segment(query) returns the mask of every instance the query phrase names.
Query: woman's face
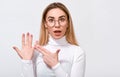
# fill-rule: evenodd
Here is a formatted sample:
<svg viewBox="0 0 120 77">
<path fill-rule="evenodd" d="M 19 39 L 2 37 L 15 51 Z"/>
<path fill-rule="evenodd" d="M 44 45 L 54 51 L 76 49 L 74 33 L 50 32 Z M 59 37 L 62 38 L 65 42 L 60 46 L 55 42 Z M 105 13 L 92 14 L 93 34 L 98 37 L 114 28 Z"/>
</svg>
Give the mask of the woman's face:
<svg viewBox="0 0 120 77">
<path fill-rule="evenodd" d="M 46 21 L 45 26 L 51 36 L 55 39 L 59 39 L 63 37 L 65 35 L 67 27 L 68 27 L 68 21 L 67 16 L 65 12 L 58 8 L 53 8 L 55 9 L 51 9 L 50 12 L 49 10 L 46 16 Z"/>
</svg>

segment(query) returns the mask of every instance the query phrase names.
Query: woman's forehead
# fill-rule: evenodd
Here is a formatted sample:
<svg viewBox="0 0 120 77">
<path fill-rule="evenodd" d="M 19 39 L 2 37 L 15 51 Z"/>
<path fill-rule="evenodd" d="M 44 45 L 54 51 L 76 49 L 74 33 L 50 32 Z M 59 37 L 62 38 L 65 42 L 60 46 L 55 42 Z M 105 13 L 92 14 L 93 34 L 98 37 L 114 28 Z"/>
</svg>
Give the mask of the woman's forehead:
<svg viewBox="0 0 120 77">
<path fill-rule="evenodd" d="M 54 9 L 49 10 L 46 16 L 46 18 L 50 17 L 54 18 L 65 17 L 66 17 L 66 13 L 62 10 L 58 8 L 54 8 Z"/>
</svg>

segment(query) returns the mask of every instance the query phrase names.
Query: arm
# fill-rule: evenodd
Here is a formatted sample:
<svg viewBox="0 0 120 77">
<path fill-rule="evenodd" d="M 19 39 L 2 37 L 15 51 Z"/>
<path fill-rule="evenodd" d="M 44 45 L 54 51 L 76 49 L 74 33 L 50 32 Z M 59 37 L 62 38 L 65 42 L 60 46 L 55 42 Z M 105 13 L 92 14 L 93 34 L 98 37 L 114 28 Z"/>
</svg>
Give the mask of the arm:
<svg viewBox="0 0 120 77">
<path fill-rule="evenodd" d="M 37 51 L 34 51 L 34 54 L 32 55 L 34 55 L 32 59 L 33 60 L 22 60 L 22 75 L 21 73 L 22 77 L 37 77 L 36 72 L 36 60 L 39 55 Z"/>
<path fill-rule="evenodd" d="M 74 55 L 74 59 L 73 64 L 71 69 L 71 73 L 69 74 L 63 70 L 65 69 L 61 67 L 60 63 L 56 65 L 56 66 L 52 68 L 56 75 L 56 77 L 84 77 L 85 69 L 85 52 L 82 50 L 80 49 L 82 48 L 78 49 L 76 53 Z"/>
<path fill-rule="evenodd" d="M 14 46 L 13 48 L 18 54 L 22 60 L 23 62 L 22 61 L 23 64 L 22 73 L 23 71 L 22 76 L 23 77 L 35 77 L 33 64 L 32 60 L 34 51 L 34 47 L 32 46 L 32 42 L 33 36 L 31 34 L 27 33 L 26 35 L 24 34 L 22 34 L 22 42 L 21 40 L 22 44 L 22 48 L 20 50 L 18 47 Z"/>
<path fill-rule="evenodd" d="M 34 65 L 32 61 L 33 60 L 22 60 L 22 72 L 21 76 L 24 77 L 36 77 L 35 74 L 35 70 Z"/>
<path fill-rule="evenodd" d="M 60 50 L 59 48 L 55 53 L 52 53 L 48 50 L 38 45 L 37 44 L 35 48 L 43 55 L 43 59 L 45 63 L 49 66 L 49 68 L 53 70 L 55 74 L 55 77 L 69 77 L 68 74 L 69 73 L 66 73 L 60 64 L 58 60 L 58 54 Z"/>
<path fill-rule="evenodd" d="M 52 67 L 52 70 L 55 72 L 56 76 L 57 77 L 70 77 L 68 73 L 67 74 L 61 66 L 59 62 L 56 66 Z"/>
<path fill-rule="evenodd" d="M 76 53 L 74 57 L 74 60 L 73 65 L 71 71 L 71 77 L 84 77 L 85 69 L 85 52 L 83 50 L 79 49 L 80 52 Z"/>
<path fill-rule="evenodd" d="M 38 45 L 37 44 L 36 48 L 39 52 L 43 54 L 43 59 L 46 64 L 53 70 L 56 76 L 57 77 L 84 77 L 85 65 L 85 53 L 80 49 L 82 48 L 77 47 L 75 51 L 73 63 L 71 70 L 71 74 L 68 73 L 64 71 L 64 69 L 61 65 L 58 60 L 58 52 L 57 51 L 54 53 L 52 53 L 48 50 Z"/>
</svg>

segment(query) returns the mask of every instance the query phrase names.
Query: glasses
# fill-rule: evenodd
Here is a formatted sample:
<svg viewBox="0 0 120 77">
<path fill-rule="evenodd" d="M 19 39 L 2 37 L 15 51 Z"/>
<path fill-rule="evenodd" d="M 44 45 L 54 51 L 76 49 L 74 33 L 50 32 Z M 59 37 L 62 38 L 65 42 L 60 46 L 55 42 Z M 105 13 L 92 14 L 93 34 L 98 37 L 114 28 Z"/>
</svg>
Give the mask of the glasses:
<svg viewBox="0 0 120 77">
<path fill-rule="evenodd" d="M 65 26 L 66 22 L 67 24 L 67 19 L 65 18 L 60 18 L 57 20 L 53 19 L 55 18 L 49 18 L 47 21 L 47 25 L 50 27 L 54 27 L 56 25 L 56 21 L 58 22 L 59 26 Z"/>
</svg>

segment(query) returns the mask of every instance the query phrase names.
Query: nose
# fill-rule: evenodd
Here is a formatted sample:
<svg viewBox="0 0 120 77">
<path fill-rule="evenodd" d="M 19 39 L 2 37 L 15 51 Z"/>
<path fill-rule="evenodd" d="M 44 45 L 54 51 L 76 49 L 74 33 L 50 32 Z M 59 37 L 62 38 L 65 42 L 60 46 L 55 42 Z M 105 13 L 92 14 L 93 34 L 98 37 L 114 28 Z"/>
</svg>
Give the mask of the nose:
<svg viewBox="0 0 120 77">
<path fill-rule="evenodd" d="M 56 20 L 55 23 L 55 27 L 60 27 L 60 24 L 58 20 Z"/>
</svg>

